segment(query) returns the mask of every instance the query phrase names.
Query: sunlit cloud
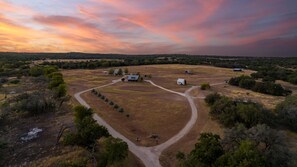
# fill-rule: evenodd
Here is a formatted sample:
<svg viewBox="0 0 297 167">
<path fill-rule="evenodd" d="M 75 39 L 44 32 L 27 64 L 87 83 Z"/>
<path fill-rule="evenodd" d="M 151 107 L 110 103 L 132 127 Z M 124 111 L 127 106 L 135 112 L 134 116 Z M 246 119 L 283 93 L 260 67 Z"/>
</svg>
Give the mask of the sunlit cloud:
<svg viewBox="0 0 297 167">
<path fill-rule="evenodd" d="M 203 0 L 174 0 L 170 1 L 164 0 L 151 1 L 147 0 L 84 0 L 46 1 L 38 3 L 33 0 L 22 1 L 18 0 L 1 0 L 0 5 L 0 51 L 35 52 L 87 52 L 140 54 L 165 53 L 209 54 L 224 55 L 250 55 L 265 56 L 269 53 L 273 56 L 283 56 L 276 46 L 279 45 L 279 50 L 296 57 L 297 54 L 293 48 L 297 33 L 297 1 L 284 1 L 279 0 L 263 1 L 257 1 Z"/>
</svg>

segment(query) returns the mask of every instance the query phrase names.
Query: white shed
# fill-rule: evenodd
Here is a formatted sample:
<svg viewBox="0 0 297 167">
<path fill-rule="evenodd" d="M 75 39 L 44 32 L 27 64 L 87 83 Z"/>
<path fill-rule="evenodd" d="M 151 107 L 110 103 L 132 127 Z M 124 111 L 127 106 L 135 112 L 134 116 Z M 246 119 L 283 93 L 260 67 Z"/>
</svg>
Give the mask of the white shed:
<svg viewBox="0 0 297 167">
<path fill-rule="evenodd" d="M 177 80 L 177 84 L 180 85 L 186 85 L 187 84 L 185 79 L 179 78 Z"/>
</svg>

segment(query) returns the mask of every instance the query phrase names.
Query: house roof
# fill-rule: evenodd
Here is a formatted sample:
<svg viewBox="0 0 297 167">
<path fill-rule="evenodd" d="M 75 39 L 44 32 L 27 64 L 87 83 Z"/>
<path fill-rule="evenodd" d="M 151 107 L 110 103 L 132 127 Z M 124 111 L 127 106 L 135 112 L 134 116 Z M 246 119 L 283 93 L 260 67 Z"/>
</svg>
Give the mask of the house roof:
<svg viewBox="0 0 297 167">
<path fill-rule="evenodd" d="M 186 81 L 184 80 L 186 79 L 178 78 L 177 81 L 182 82 Z"/>
<path fill-rule="evenodd" d="M 135 81 L 137 81 L 139 79 L 139 75 L 128 75 L 128 80 Z"/>
</svg>

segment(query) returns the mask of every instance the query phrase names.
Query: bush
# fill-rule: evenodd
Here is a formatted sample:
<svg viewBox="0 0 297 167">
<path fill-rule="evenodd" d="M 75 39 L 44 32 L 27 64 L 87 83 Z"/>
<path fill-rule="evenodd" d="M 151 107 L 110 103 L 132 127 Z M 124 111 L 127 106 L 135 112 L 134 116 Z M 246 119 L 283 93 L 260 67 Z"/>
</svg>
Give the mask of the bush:
<svg viewBox="0 0 297 167">
<path fill-rule="evenodd" d="M 101 99 L 104 100 L 105 98 L 104 94 L 103 96 L 102 94 Z"/>
<path fill-rule="evenodd" d="M 276 106 L 277 120 L 279 120 L 280 123 L 288 127 L 292 130 L 296 132 L 297 132 L 297 97 L 296 95 L 294 96 L 290 96 L 286 97 L 285 101 L 282 102 Z"/>
<path fill-rule="evenodd" d="M 77 144 L 78 142 L 79 144 L 79 140 L 80 140 L 78 135 L 74 133 L 67 133 L 63 138 L 62 143 L 65 145 L 72 145 L 72 146 Z"/>
<path fill-rule="evenodd" d="M 105 102 L 108 103 L 109 101 L 108 97 L 107 99 L 106 97 Z"/>
<path fill-rule="evenodd" d="M 114 105 L 113 101 L 110 101 L 109 103 L 111 106 Z"/>
<path fill-rule="evenodd" d="M 119 107 L 116 103 L 114 106 L 114 109 L 118 109 Z"/>
<path fill-rule="evenodd" d="M 20 95 L 16 97 L 16 101 L 15 107 L 14 105 L 16 111 L 25 112 L 29 114 L 29 115 L 33 115 L 42 114 L 42 113 L 54 111 L 56 107 L 55 102 L 54 100 L 50 98 L 43 92 L 34 92 L 29 94 L 25 93 Z"/>
<path fill-rule="evenodd" d="M 118 112 L 123 113 L 124 111 L 124 109 L 123 108 L 119 108 Z"/>
<path fill-rule="evenodd" d="M 201 83 L 200 89 L 203 90 L 210 89 L 210 87 L 209 83 L 203 83 L 202 85 Z"/>
<path fill-rule="evenodd" d="M 239 87 L 247 89 L 252 89 L 256 83 L 257 82 L 253 79 L 242 79 L 239 83 Z"/>
<path fill-rule="evenodd" d="M 96 95 L 99 97 L 103 96 L 102 95 L 100 92 Z"/>
<path fill-rule="evenodd" d="M 221 95 L 216 92 L 217 93 L 210 94 L 206 96 L 205 101 L 208 105 L 212 105 L 218 100 L 221 98 Z"/>
<path fill-rule="evenodd" d="M 12 80 L 8 83 L 15 84 L 17 84 L 21 81 L 19 80 L 15 79 L 17 80 Z"/>
</svg>

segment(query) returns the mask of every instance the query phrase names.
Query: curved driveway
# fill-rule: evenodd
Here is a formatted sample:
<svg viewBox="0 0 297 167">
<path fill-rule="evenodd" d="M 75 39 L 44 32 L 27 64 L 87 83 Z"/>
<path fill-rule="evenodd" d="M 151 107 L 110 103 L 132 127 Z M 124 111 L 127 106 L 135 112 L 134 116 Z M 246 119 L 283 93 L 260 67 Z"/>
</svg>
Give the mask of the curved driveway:
<svg viewBox="0 0 297 167">
<path fill-rule="evenodd" d="M 197 109 L 196 107 L 193 99 L 189 94 L 193 89 L 198 88 L 198 86 L 194 86 L 189 89 L 184 93 L 182 93 L 170 90 L 160 86 L 156 84 L 149 80 L 144 80 L 147 82 L 159 88 L 172 93 L 177 94 L 186 98 L 188 101 L 190 105 L 191 109 L 191 117 L 189 121 L 187 123 L 182 130 L 181 130 L 174 136 L 165 142 L 159 145 L 151 147 L 148 147 L 138 146 L 121 134 L 114 129 L 105 121 L 99 116 L 95 113 L 93 117 L 99 124 L 105 126 L 113 137 L 119 138 L 126 142 L 129 146 L 129 150 L 137 156 L 143 162 L 145 166 L 150 167 L 161 167 L 159 160 L 159 158 L 162 152 L 163 151 L 170 146 L 175 143 L 188 133 L 191 130 L 195 123 L 197 119 Z M 87 92 L 93 90 L 91 89 L 101 88 L 112 85 L 116 83 L 121 81 L 121 79 L 117 79 L 119 80 L 113 80 L 112 83 L 89 89 L 76 93 L 74 96 L 80 104 L 90 109 L 90 105 L 83 99 L 82 99 L 80 95 Z"/>
</svg>

